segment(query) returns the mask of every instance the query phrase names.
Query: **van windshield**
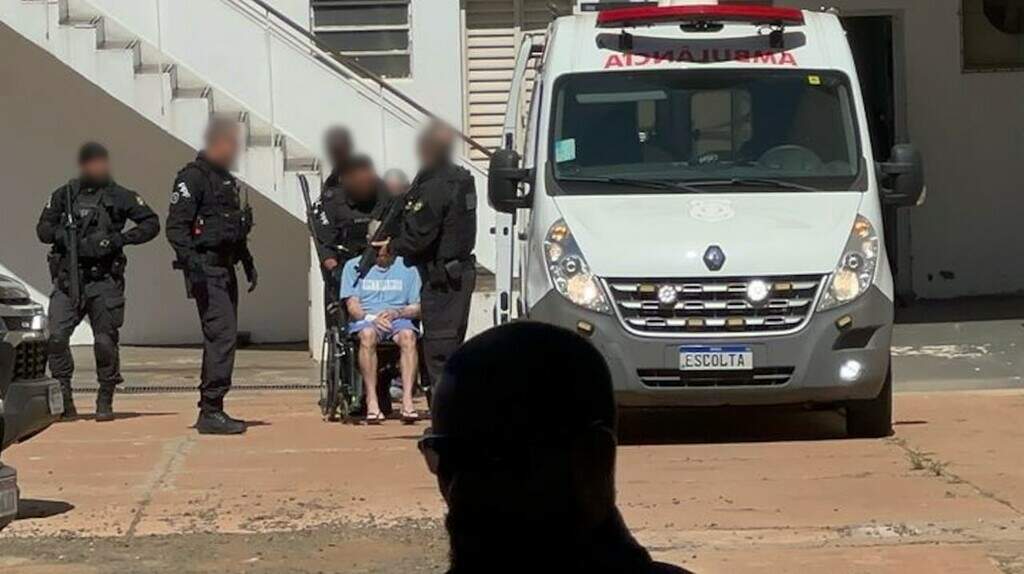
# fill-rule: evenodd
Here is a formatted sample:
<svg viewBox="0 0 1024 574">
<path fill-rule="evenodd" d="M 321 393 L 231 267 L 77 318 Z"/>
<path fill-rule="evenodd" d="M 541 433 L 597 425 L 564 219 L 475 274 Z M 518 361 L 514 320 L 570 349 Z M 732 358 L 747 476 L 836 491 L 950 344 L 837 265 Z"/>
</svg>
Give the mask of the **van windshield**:
<svg viewBox="0 0 1024 574">
<path fill-rule="evenodd" d="M 851 91 L 846 75 L 831 71 L 757 70 L 661 70 L 630 73 L 590 73 L 565 76 L 556 83 L 550 159 L 561 188 L 556 194 L 622 193 L 622 188 L 635 184 L 638 191 L 695 192 L 719 193 L 733 186 L 738 191 L 774 190 L 783 187 L 808 191 L 849 190 L 859 178 L 862 162 Z"/>
</svg>

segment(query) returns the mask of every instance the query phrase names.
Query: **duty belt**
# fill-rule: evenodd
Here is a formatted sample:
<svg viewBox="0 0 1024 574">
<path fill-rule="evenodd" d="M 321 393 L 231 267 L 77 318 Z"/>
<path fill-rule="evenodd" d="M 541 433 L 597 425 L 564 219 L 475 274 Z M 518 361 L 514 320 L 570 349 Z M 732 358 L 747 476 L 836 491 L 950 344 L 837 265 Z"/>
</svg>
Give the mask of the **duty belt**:
<svg viewBox="0 0 1024 574">
<path fill-rule="evenodd" d="M 204 264 L 216 267 L 233 267 L 238 259 L 232 253 L 228 253 L 215 251 L 206 251 L 199 254 L 200 259 Z"/>
</svg>

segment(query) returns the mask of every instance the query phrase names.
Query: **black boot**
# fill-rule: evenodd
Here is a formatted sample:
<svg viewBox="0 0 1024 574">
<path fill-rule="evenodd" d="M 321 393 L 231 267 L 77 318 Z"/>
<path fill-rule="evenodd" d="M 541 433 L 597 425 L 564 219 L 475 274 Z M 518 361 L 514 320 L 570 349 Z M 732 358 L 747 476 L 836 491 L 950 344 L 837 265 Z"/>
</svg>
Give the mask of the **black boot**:
<svg viewBox="0 0 1024 574">
<path fill-rule="evenodd" d="M 247 428 L 245 423 L 227 416 L 223 411 L 200 411 L 196 424 L 197 431 L 201 434 L 216 434 L 223 435 L 240 434 L 245 433 Z"/>
<path fill-rule="evenodd" d="M 98 422 L 109 422 L 114 420 L 115 418 L 112 404 L 115 392 L 115 387 L 111 385 L 101 385 L 98 391 L 96 403 L 96 409 L 95 420 Z"/>
<path fill-rule="evenodd" d="M 73 400 L 71 382 L 69 381 L 60 381 L 63 398 L 64 413 L 60 416 L 62 420 L 69 420 L 77 418 L 78 414 Z"/>
</svg>

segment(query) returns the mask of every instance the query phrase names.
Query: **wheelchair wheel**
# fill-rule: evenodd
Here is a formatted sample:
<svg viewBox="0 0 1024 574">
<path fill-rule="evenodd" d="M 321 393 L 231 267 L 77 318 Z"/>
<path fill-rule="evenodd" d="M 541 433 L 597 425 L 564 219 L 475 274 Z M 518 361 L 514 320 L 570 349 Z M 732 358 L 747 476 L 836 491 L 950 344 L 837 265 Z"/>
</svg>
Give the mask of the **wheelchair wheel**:
<svg viewBox="0 0 1024 574">
<path fill-rule="evenodd" d="M 335 342 L 337 338 L 332 329 L 325 334 L 321 354 L 321 364 L 320 399 L 319 403 L 324 421 L 338 421 L 339 410 L 340 364 Z"/>
<path fill-rule="evenodd" d="M 343 420 L 347 421 L 358 415 L 362 395 L 361 382 L 358 378 L 358 370 L 354 351 L 340 333 L 336 332 L 337 338 L 337 348 L 339 352 L 339 407 Z"/>
</svg>

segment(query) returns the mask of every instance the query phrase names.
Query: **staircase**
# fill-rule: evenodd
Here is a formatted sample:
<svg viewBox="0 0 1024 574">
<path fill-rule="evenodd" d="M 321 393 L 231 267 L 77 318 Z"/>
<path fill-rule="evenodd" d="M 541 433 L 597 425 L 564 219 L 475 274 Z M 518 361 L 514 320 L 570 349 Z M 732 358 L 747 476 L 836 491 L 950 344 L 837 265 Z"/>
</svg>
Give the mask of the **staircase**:
<svg viewBox="0 0 1024 574">
<path fill-rule="evenodd" d="M 245 149 L 236 171 L 241 180 L 298 219 L 306 219 L 296 176 L 307 175 L 316 195 L 323 164 L 318 154 L 324 128 L 336 123 L 351 127 L 361 151 L 372 156 L 379 167 L 400 167 L 408 173 L 415 172 L 414 140 L 426 117 L 403 98 L 358 75 L 296 31 L 296 25 L 249 0 L 0 0 L 0 21 L 45 50 L 115 98 L 187 145 L 199 150 L 204 128 L 212 115 L 238 120 L 245 134 Z M 489 233 L 495 219 L 485 200 L 486 177 L 479 165 L 463 157 L 459 161 L 476 176 L 479 193 L 478 259 L 485 268 L 493 265 L 493 243 Z M 310 272 L 311 309 L 315 309 L 322 290 L 318 271 Z M 320 340 L 319 312 L 310 312 L 310 342 Z"/>
</svg>

